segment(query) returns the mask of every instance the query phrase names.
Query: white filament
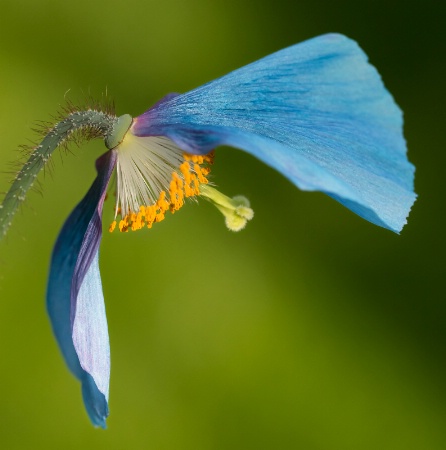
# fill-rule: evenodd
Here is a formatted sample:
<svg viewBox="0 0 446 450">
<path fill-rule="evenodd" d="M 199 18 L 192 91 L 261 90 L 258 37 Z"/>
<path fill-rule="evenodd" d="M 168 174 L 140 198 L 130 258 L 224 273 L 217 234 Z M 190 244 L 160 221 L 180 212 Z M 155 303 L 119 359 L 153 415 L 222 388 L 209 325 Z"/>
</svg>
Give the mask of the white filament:
<svg viewBox="0 0 446 450">
<path fill-rule="evenodd" d="M 162 191 L 168 192 L 173 172 L 178 170 L 183 161 L 183 151 L 171 140 L 165 137 L 137 137 L 129 131 L 122 142 L 116 149 L 118 154 L 117 163 L 117 197 L 115 217 L 120 206 L 122 215 L 139 211 L 139 206 L 150 206 L 154 204 Z"/>
</svg>

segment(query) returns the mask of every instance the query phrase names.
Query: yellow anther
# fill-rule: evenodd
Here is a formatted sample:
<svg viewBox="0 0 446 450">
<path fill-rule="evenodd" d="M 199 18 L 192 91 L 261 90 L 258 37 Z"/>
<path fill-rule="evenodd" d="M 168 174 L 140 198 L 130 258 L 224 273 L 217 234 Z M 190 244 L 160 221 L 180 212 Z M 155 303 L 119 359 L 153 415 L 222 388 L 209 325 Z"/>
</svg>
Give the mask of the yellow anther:
<svg viewBox="0 0 446 450">
<path fill-rule="evenodd" d="M 174 179 L 172 179 L 169 186 L 169 194 L 171 198 L 176 195 L 178 191 L 177 186 L 177 181 Z"/>
<path fill-rule="evenodd" d="M 136 222 L 138 228 L 136 229 L 141 229 L 143 225 L 143 215 L 140 211 L 137 215 Z"/>
<path fill-rule="evenodd" d="M 169 201 L 168 203 L 165 199 L 166 194 L 165 191 L 161 191 L 161 192 L 156 204 L 157 204 L 158 208 L 163 212 L 169 209 Z"/>
<path fill-rule="evenodd" d="M 203 156 L 204 161 L 210 165 L 212 165 L 214 161 L 214 157 L 215 155 L 214 151 L 211 151 L 211 152 Z"/>
<path fill-rule="evenodd" d="M 146 209 L 146 221 L 148 222 L 152 222 L 155 220 L 156 214 L 156 207 L 154 206 L 147 206 Z"/>
<path fill-rule="evenodd" d="M 190 197 L 195 195 L 194 192 L 194 190 L 187 184 L 186 183 L 184 187 L 185 195 L 186 197 Z"/>
<path fill-rule="evenodd" d="M 200 194 L 199 185 L 200 184 L 198 179 L 194 174 L 193 180 L 194 186 L 194 190 L 193 188 L 194 195 L 198 195 Z"/>
<path fill-rule="evenodd" d="M 203 175 L 203 173 L 201 168 L 198 163 L 194 164 L 194 170 L 201 184 L 202 183 L 208 183 L 208 181 Z"/>
<path fill-rule="evenodd" d="M 173 181 L 174 179 L 176 183 L 179 190 L 182 190 L 183 186 L 183 181 L 178 175 L 176 172 L 173 172 L 172 177 L 173 175 Z"/>
<path fill-rule="evenodd" d="M 202 164 L 203 162 L 203 156 L 201 155 L 193 155 L 191 159 L 194 163 L 198 164 Z"/>
<path fill-rule="evenodd" d="M 177 194 L 178 199 L 182 204 L 182 202 L 184 198 L 184 186 L 182 186 L 181 190 L 179 190 Z"/>
<path fill-rule="evenodd" d="M 119 228 L 120 232 L 127 232 L 128 230 L 128 224 L 123 220 L 122 219 L 119 223 Z"/>
<path fill-rule="evenodd" d="M 116 221 L 115 219 L 110 226 L 109 228 L 109 232 L 113 232 L 116 227 L 117 222 Z"/>
</svg>

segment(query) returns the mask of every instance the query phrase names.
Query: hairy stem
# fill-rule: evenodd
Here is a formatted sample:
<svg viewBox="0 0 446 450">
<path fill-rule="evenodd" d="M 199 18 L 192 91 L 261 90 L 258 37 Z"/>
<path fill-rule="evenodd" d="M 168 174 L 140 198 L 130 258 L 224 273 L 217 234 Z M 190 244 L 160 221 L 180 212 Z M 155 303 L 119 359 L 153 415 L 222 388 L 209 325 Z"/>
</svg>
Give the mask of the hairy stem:
<svg viewBox="0 0 446 450">
<path fill-rule="evenodd" d="M 85 131 L 85 137 L 88 139 L 99 137 L 106 139 L 112 135 L 118 120 L 115 116 L 104 112 L 93 110 L 87 110 L 85 111 L 76 111 L 69 114 L 62 120 L 55 124 L 44 137 L 42 141 L 32 152 L 28 160 L 16 176 L 0 207 L 0 239 L 5 235 L 11 224 L 12 218 L 19 206 L 25 199 L 27 191 L 31 188 L 35 181 L 39 172 L 43 168 L 50 158 L 54 150 L 60 146 L 67 143 L 75 131 Z"/>
</svg>

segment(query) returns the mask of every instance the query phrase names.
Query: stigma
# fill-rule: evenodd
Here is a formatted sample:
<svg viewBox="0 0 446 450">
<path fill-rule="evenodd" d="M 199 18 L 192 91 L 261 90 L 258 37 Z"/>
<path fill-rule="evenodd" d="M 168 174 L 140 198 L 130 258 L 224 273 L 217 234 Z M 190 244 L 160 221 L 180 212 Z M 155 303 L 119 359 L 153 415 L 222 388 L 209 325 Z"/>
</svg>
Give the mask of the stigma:
<svg viewBox="0 0 446 450">
<path fill-rule="evenodd" d="M 200 195 L 208 200 L 224 215 L 227 228 L 231 231 L 237 232 L 243 229 L 246 225 L 254 216 L 254 212 L 250 207 L 250 202 L 246 197 L 239 195 L 231 198 L 223 194 L 216 189 L 208 185 L 202 187 L 201 193 Z"/>
<path fill-rule="evenodd" d="M 150 227 L 164 219 L 167 213 L 174 213 L 180 209 L 188 198 L 196 198 L 200 196 L 210 201 L 224 214 L 227 227 L 233 231 L 238 231 L 254 216 L 245 197 L 236 197 L 230 199 L 209 185 L 210 168 L 214 160 L 214 151 L 204 155 L 194 155 L 186 153 L 171 140 L 163 136 L 150 136 L 142 137 L 134 135 L 131 126 L 113 149 L 117 154 L 116 174 L 117 178 L 116 191 L 115 218 L 109 228 L 110 233 L 117 229 L 121 232 L 135 231 Z"/>
</svg>

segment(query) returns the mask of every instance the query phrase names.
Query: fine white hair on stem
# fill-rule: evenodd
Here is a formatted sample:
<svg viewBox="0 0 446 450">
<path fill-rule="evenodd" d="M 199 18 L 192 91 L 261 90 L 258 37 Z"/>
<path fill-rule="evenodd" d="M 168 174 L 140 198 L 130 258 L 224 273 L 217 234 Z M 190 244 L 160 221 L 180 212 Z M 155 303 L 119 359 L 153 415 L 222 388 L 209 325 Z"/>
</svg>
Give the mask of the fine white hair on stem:
<svg viewBox="0 0 446 450">
<path fill-rule="evenodd" d="M 59 147 L 66 148 L 67 144 L 71 142 L 78 144 L 82 141 L 97 138 L 105 138 L 112 134 L 114 125 L 117 120 L 116 116 L 109 111 L 102 111 L 93 109 L 77 110 L 69 103 L 59 115 L 54 125 L 42 123 L 39 133 L 43 136 L 41 143 L 31 148 L 31 152 L 28 159 L 17 173 L 8 192 L 0 205 L 0 238 L 4 236 L 11 224 L 12 219 L 19 206 L 25 199 L 27 191 L 35 184 L 38 173 L 46 167 L 54 151 Z"/>
</svg>

